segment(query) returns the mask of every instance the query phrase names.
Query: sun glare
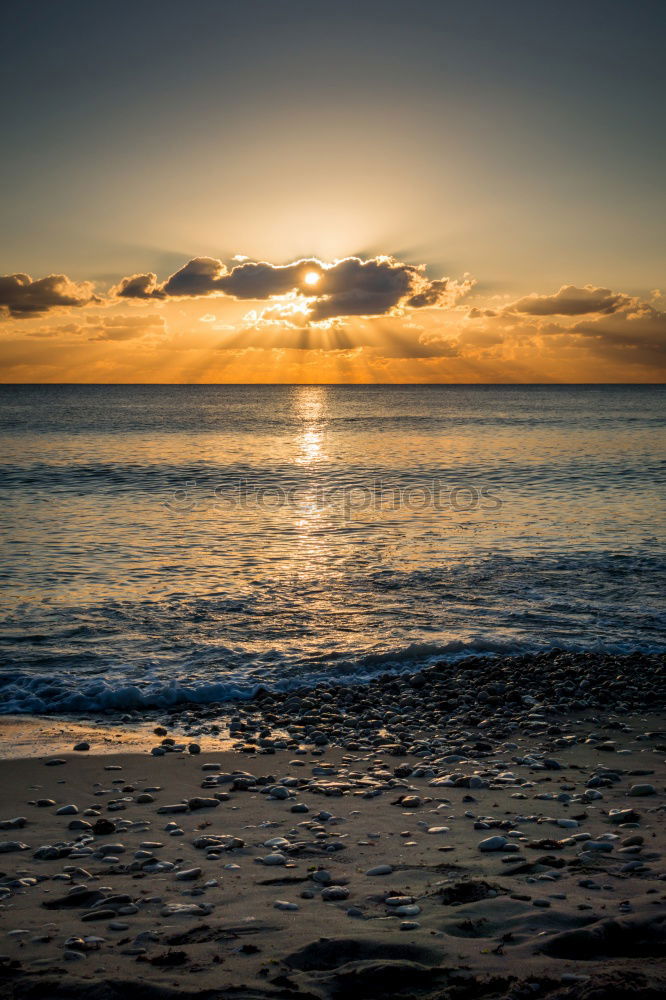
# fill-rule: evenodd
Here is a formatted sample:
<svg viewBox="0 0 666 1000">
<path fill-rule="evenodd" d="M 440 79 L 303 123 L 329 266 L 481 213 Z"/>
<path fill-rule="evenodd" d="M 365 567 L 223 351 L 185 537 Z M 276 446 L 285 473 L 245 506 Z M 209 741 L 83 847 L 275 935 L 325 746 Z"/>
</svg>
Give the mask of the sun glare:
<svg viewBox="0 0 666 1000">
<path fill-rule="evenodd" d="M 321 276 L 318 272 L 314 271 L 308 271 L 304 276 L 304 283 L 310 286 L 316 285 L 319 281 Z"/>
</svg>

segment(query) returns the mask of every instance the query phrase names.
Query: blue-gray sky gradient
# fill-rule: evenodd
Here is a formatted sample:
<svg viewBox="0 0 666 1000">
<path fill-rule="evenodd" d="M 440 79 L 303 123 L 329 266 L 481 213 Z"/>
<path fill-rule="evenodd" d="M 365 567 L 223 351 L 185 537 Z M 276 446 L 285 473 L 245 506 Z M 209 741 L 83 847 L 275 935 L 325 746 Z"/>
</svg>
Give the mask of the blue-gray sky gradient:
<svg viewBox="0 0 666 1000">
<path fill-rule="evenodd" d="M 105 3 L 26 1 L 8 6 L 3 16 L 2 74 L 4 155 L 0 161 L 1 272 L 65 273 L 76 279 L 111 281 L 143 269 L 167 274 L 192 256 L 230 257 L 237 253 L 284 262 L 302 257 L 384 253 L 432 265 L 435 272 L 473 272 L 481 284 L 519 293 L 570 282 L 599 284 L 641 293 L 663 280 L 664 36 L 666 6 L 663 2 L 603 0 L 581 2 L 405 0 L 309 1 L 146 0 Z"/>
</svg>

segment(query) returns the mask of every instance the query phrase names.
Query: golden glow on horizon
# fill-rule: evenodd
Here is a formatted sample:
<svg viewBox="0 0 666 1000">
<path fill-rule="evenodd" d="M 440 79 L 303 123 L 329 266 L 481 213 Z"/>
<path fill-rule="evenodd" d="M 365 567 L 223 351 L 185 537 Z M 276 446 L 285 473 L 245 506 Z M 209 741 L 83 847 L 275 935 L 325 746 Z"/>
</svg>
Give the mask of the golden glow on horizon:
<svg viewBox="0 0 666 1000">
<path fill-rule="evenodd" d="M 647 299 L 599 286 L 524 289 L 518 299 L 506 292 L 481 293 L 468 281 L 447 281 L 449 296 L 439 307 L 399 308 L 381 315 L 325 316 L 331 297 L 340 294 L 339 282 L 328 282 L 331 264 L 309 256 L 297 262 L 296 287 L 285 294 L 250 300 L 221 295 L 120 300 L 108 296 L 79 307 L 48 308 L 41 313 L 2 317 L 0 336 L 1 382 L 174 383 L 274 383 L 310 386 L 333 383 L 392 383 L 657 382 L 663 380 L 662 348 L 666 315 L 666 296 L 655 289 Z M 296 452 L 305 465 L 326 457 L 318 394 L 307 392 L 297 398 L 302 424 Z M 572 304 L 586 306 L 583 312 L 557 312 Z M 351 308 L 357 308 L 358 299 L 351 295 Z M 35 279 L 36 294 L 41 291 L 40 279 Z"/>
</svg>

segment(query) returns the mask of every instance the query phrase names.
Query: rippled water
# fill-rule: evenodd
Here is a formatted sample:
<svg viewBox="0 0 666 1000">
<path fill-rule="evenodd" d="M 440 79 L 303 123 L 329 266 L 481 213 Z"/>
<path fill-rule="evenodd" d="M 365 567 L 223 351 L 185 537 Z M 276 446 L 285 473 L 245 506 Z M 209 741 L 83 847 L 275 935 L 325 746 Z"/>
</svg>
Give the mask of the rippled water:
<svg viewBox="0 0 666 1000">
<path fill-rule="evenodd" d="M 410 670 L 429 659 L 475 651 L 531 650 L 556 645 L 574 648 L 664 648 L 664 389 L 659 387 L 244 386 L 0 386 L 2 589 L 0 694 L 3 711 L 58 711 L 216 700 L 249 693 L 259 684 L 288 686 L 326 677 L 352 679 L 391 669 Z"/>
</svg>

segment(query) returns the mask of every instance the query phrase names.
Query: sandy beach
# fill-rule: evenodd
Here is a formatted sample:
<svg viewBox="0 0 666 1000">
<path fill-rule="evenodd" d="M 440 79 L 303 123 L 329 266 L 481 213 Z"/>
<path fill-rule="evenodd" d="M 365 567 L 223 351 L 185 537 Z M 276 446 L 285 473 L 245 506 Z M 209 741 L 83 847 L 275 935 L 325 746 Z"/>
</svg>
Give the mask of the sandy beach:
<svg viewBox="0 0 666 1000">
<path fill-rule="evenodd" d="M 442 719 L 435 736 L 426 717 L 404 729 L 402 746 L 380 725 L 370 738 L 358 721 L 372 688 L 262 698 L 242 706 L 224 706 L 216 721 L 189 710 L 146 722 L 140 736 L 123 745 L 133 720 L 79 721 L 69 733 L 61 720 L 16 720 L 5 725 L 6 738 L 22 731 L 35 754 L 17 758 L 5 741 L 2 774 L 2 935 L 0 967 L 2 995 L 13 998 L 230 997 L 452 997 L 658 997 L 666 984 L 666 828 L 666 726 L 649 704 L 620 713 L 584 705 L 564 712 L 528 693 L 485 718 L 462 707 Z M 434 672 L 396 683 L 397 699 L 425 702 L 439 696 Z M 357 728 L 357 739 L 331 729 L 323 703 Z M 344 698 L 357 704 L 357 719 L 343 708 Z M 310 717 L 307 703 L 319 700 L 320 716 Z M 600 688 L 582 700 L 604 700 Z M 477 705 L 485 689 L 473 690 Z M 659 688 L 652 670 L 653 698 Z"/>
</svg>

